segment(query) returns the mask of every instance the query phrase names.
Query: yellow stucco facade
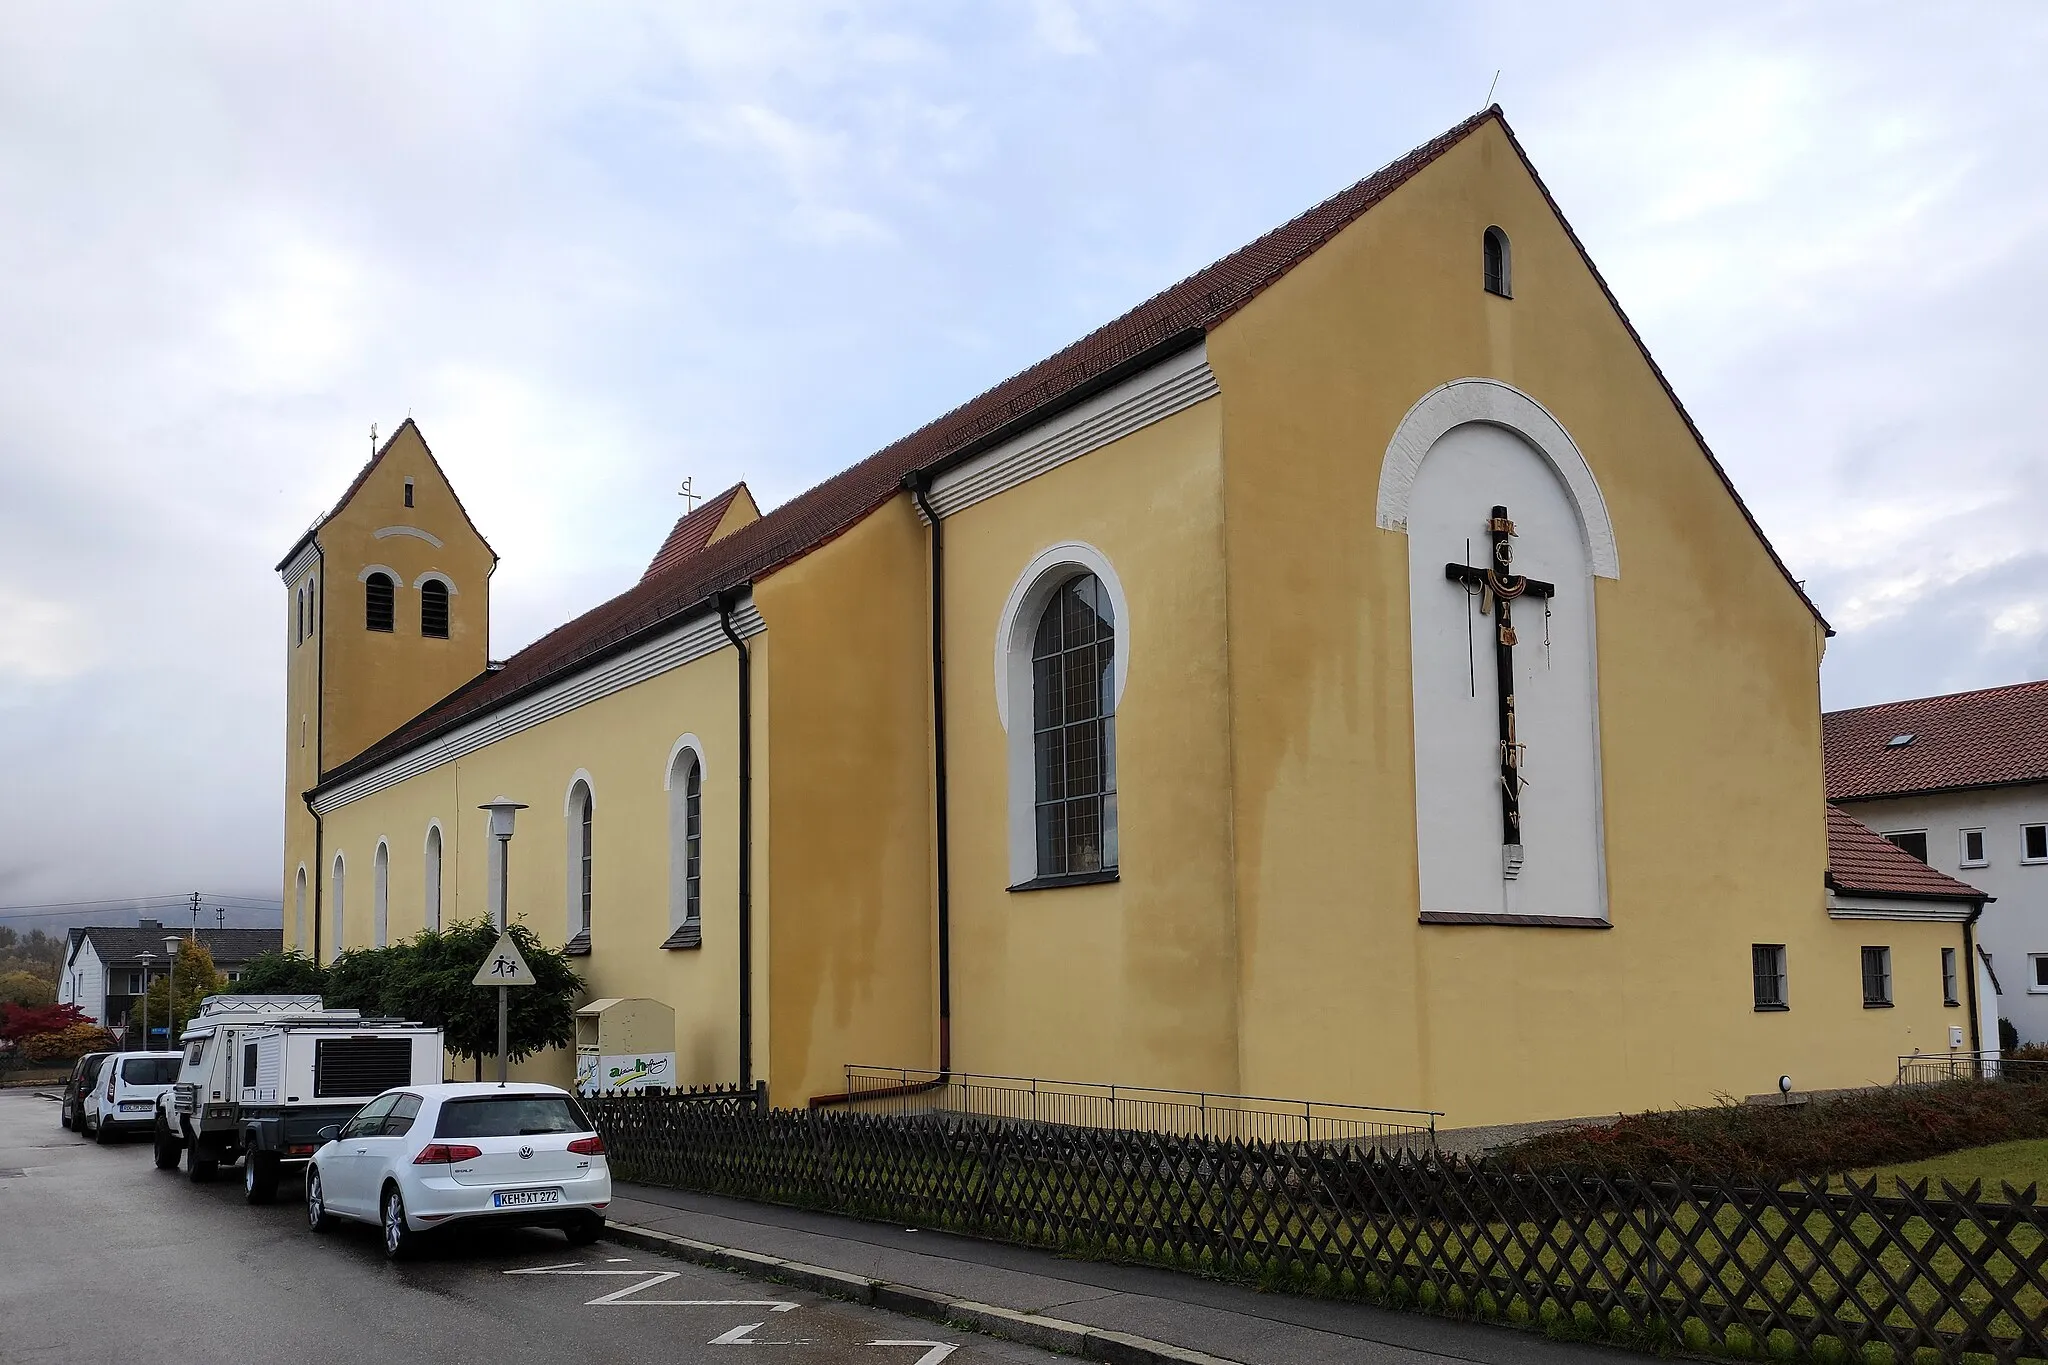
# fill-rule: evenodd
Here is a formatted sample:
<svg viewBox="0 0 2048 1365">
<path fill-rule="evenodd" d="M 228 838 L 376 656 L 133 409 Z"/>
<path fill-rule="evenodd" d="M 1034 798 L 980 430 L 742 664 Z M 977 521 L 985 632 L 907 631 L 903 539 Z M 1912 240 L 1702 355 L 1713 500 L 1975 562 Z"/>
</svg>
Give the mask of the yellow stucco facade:
<svg viewBox="0 0 2048 1365">
<path fill-rule="evenodd" d="M 1752 526 L 1499 120 L 1483 118 L 1377 202 L 1153 369 L 1109 376 L 1124 385 L 958 452 L 836 527 L 736 563 L 723 595 L 673 603 L 658 625 L 366 766 L 348 760 L 483 671 L 490 557 L 409 424 L 285 572 L 325 583 L 319 661 L 292 645 L 289 695 L 315 737 L 287 768 L 287 933 L 309 949 L 373 942 L 376 847 L 388 846 L 387 938 L 415 933 L 427 919 L 427 829 L 442 830 L 442 920 L 483 916 L 488 875 L 480 802 L 502 794 L 527 803 L 513 847 L 510 910 L 552 943 L 575 931 L 573 783 L 587 781 L 593 803 L 591 996 L 652 996 L 676 1008 L 680 1081 L 732 1082 L 739 1045 L 739 656 L 719 617 L 744 636 L 751 674 L 753 1065 L 781 1105 L 842 1089 L 847 1064 L 935 1067 L 949 993 L 951 1065 L 971 1071 L 1433 1109 L 1452 1127 L 1614 1112 L 1767 1092 L 1787 1073 L 1802 1090 L 1887 1082 L 1901 1053 L 1945 1050 L 1960 1013 L 1942 1000 L 1941 949 L 1961 947 L 1958 923 L 1829 919 L 1817 673 L 1826 630 Z M 1603 502 L 1620 571 L 1593 579 L 1603 905 L 1567 926 L 1421 921 L 1408 535 L 1376 518 L 1390 448 L 1425 394 L 1472 376 L 1527 397 L 1570 435 Z M 1113 877 L 1033 879 L 1028 873 L 1030 696 L 1008 691 L 1016 621 L 1043 564 L 1053 576 L 1096 564 L 1116 595 L 1115 759 L 1119 856 Z M 445 573 L 461 589 L 451 639 L 363 638 L 359 573 Z M 687 737 L 703 760 L 702 945 L 674 949 L 671 761 Z M 737 498 L 699 555 L 769 543 L 783 513 Z M 1753 1009 L 1750 947 L 1785 944 L 1791 1009 Z M 1858 948 L 1892 947 L 1897 993 L 1887 1009 L 1863 1007 Z M 1513 297 L 1479 287 L 1480 239 L 1490 225 L 1513 241 Z M 292 930 L 299 867 L 323 882 L 319 913 Z M 936 624 L 947 758 L 939 772 L 933 658 Z M 943 593 L 934 590 L 934 506 L 943 538 Z M 415 523 L 442 541 L 378 534 Z M 418 505 L 392 505 L 410 476 Z"/>
</svg>

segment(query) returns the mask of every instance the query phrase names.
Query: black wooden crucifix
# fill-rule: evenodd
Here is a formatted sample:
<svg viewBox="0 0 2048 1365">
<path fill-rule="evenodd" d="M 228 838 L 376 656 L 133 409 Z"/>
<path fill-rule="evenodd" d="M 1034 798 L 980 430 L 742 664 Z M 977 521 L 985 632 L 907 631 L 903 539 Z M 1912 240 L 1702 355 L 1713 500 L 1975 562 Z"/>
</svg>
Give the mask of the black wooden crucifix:
<svg viewBox="0 0 2048 1365">
<path fill-rule="evenodd" d="M 1512 573 L 1514 525 L 1504 505 L 1493 506 L 1487 527 L 1491 545 L 1490 562 L 1483 568 L 1457 563 L 1445 565 L 1446 578 L 1478 591 L 1480 613 L 1496 617 L 1495 658 L 1497 681 L 1503 860 L 1504 876 L 1516 877 L 1522 861 L 1520 794 L 1522 783 L 1520 773 L 1525 746 L 1517 740 L 1513 650 L 1517 640 L 1512 618 L 1512 602 L 1526 594 L 1545 599 L 1554 597 L 1555 585 Z"/>
</svg>

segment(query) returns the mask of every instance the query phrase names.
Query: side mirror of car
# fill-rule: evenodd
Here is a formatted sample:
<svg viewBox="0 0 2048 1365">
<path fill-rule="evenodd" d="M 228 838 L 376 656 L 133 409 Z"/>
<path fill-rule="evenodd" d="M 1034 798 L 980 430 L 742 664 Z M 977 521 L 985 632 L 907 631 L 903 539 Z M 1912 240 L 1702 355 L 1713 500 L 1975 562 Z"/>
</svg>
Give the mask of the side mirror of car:
<svg viewBox="0 0 2048 1365">
<path fill-rule="evenodd" d="M 331 1124 L 319 1129 L 316 1134 L 317 1141 L 322 1145 L 339 1140 L 340 1126 Z"/>
</svg>

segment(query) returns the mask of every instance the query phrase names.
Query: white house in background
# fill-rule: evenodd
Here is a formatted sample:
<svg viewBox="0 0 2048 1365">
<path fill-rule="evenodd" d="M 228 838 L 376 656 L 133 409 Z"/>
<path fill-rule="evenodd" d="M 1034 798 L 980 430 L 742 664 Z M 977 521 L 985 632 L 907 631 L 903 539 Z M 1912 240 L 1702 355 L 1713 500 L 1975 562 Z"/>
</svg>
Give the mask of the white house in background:
<svg viewBox="0 0 2048 1365">
<path fill-rule="evenodd" d="M 170 964 L 165 939 L 196 936 L 212 955 L 215 966 L 230 982 L 237 980 L 243 967 L 260 953 L 282 949 L 282 929 L 173 929 L 153 919 L 141 919 L 134 927 L 82 927 L 70 929 L 64 971 L 59 983 L 58 1002 L 75 1004 L 97 1023 L 120 1031 L 150 983 L 167 973 Z"/>
<path fill-rule="evenodd" d="M 2035 682 L 1826 713 L 1822 722 L 1829 799 L 1930 866 L 1980 888 L 1994 899 L 1982 912 L 1976 935 L 2002 989 L 1999 1012 L 2014 1025 L 2021 1042 L 2048 1042 L 2048 682 Z"/>
</svg>

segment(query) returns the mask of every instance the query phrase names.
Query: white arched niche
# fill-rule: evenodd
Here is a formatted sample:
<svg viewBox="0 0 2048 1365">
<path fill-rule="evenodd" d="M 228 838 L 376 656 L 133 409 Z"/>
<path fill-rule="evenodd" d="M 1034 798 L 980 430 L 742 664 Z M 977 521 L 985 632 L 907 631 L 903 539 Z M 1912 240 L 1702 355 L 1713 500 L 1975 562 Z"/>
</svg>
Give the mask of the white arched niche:
<svg viewBox="0 0 2048 1365">
<path fill-rule="evenodd" d="M 1033 740 L 1033 642 L 1040 620 L 1055 591 L 1081 574 L 1094 574 L 1107 592 L 1114 616 L 1115 641 L 1111 672 L 1115 713 L 1120 714 L 1132 653 L 1132 622 L 1124 587 L 1110 559 L 1095 546 L 1073 540 L 1052 545 L 1036 554 L 1020 573 L 1004 603 L 995 635 L 994 680 L 999 719 L 1006 732 L 1010 883 L 1016 887 L 1037 877 L 1036 815 Z"/>
<path fill-rule="evenodd" d="M 429 822 L 423 844 L 423 924 L 426 929 L 438 932 L 441 926 L 442 913 L 444 833 L 437 817 Z"/>
<path fill-rule="evenodd" d="M 1425 915 L 1526 916 L 1601 924 L 1607 915 L 1598 718 L 1593 578 L 1618 576 L 1618 556 L 1606 506 L 1586 461 L 1561 425 L 1536 401 L 1498 380 L 1464 379 L 1432 391 L 1413 407 L 1386 451 L 1379 492 L 1378 525 L 1407 534 L 1420 910 Z M 1496 615 L 1481 613 L 1482 596 L 1446 575 L 1447 564 L 1487 565 L 1491 508 L 1504 505 L 1515 527 L 1513 572 L 1556 585 L 1548 602 L 1530 594 L 1513 603 L 1512 669 L 1516 740 L 1523 746 L 1520 859 L 1504 849 Z"/>
<path fill-rule="evenodd" d="M 373 947 L 382 948 L 388 945 L 389 909 L 389 851 L 388 840 L 380 836 L 373 859 Z"/>
<path fill-rule="evenodd" d="M 295 880 L 293 949 L 304 953 L 307 947 L 306 930 L 307 872 L 305 864 L 300 864 L 297 870 Z"/>
<path fill-rule="evenodd" d="M 332 930 L 329 958 L 330 962 L 338 958 L 345 946 L 345 857 L 339 850 L 333 859 L 331 880 Z"/>
</svg>

